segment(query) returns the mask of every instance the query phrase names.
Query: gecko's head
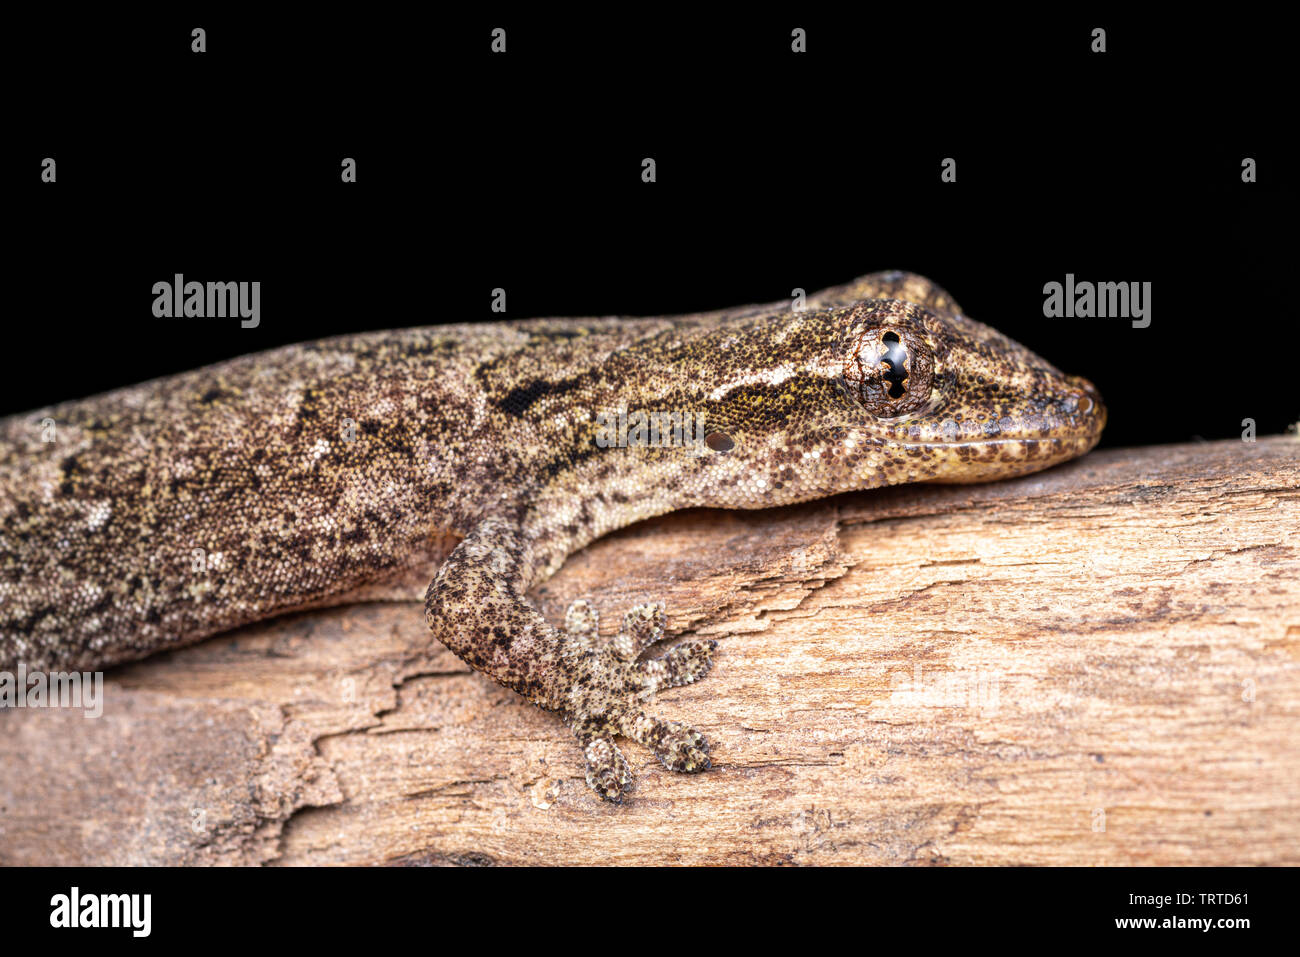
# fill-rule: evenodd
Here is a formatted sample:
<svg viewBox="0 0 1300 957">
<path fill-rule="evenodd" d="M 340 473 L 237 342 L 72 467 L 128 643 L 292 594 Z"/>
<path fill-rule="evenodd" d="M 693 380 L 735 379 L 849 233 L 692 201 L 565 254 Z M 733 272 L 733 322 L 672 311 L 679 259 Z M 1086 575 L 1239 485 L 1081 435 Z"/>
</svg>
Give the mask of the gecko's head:
<svg viewBox="0 0 1300 957">
<path fill-rule="evenodd" d="M 960 483 L 997 479 L 1032 472 L 1083 454 L 1097 443 L 1107 416 L 1099 395 L 1088 380 L 1065 375 L 1026 348 L 982 324 L 960 315 L 932 311 L 914 302 L 875 299 L 816 313 L 767 317 L 732 333 L 736 355 L 747 357 L 732 370 L 720 362 L 719 375 L 705 396 L 710 456 L 704 466 L 713 487 L 698 486 L 704 504 L 741 506 L 788 503 L 848 490 L 913 481 Z"/>
</svg>

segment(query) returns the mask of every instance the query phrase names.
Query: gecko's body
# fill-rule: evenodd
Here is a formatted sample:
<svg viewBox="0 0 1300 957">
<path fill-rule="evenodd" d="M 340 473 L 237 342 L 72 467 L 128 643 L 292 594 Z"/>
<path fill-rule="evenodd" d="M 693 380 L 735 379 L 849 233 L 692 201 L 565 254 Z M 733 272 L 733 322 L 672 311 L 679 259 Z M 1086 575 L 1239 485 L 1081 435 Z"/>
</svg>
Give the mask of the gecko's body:
<svg viewBox="0 0 1300 957">
<path fill-rule="evenodd" d="M 617 638 L 599 641 L 592 610 L 578 602 L 560 629 L 542 619 L 525 594 L 594 537 L 644 518 L 691 506 L 764 507 L 905 481 L 975 481 L 1026 473 L 1083 453 L 1097 441 L 1106 415 L 1090 384 L 1063 375 L 1021 346 L 964 316 L 944 291 L 916 275 L 878 273 L 811 297 L 802 313 L 777 305 L 669 318 L 526 321 L 368 333 L 283 348 L 0 421 L 0 669 L 89 669 L 134 659 L 289 610 L 373 597 L 418 575 L 429 581 L 425 617 L 434 634 L 467 663 L 564 718 L 585 748 L 588 781 L 605 798 L 620 799 L 631 779 L 612 738 L 621 734 L 646 744 L 675 770 L 699 770 L 709 763 L 700 734 L 640 711 L 650 691 L 702 678 L 714 644 L 688 641 L 651 662 L 637 659 L 662 633 L 662 610 L 650 605 L 631 610 Z M 705 449 L 598 442 L 601 421 L 617 421 L 619 411 L 701 416 L 711 437 Z"/>
</svg>

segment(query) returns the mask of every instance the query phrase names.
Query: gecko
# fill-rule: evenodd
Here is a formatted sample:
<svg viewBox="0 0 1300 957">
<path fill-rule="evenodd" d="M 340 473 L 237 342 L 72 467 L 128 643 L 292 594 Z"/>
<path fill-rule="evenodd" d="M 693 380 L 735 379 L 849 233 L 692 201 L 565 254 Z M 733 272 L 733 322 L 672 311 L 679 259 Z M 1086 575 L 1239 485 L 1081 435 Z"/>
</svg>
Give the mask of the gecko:
<svg viewBox="0 0 1300 957">
<path fill-rule="evenodd" d="M 424 593 L 424 618 L 431 634 L 472 668 L 562 718 L 583 752 L 586 782 L 603 799 L 621 803 L 634 779 L 616 738 L 640 743 L 673 771 L 698 772 L 711 767 L 706 739 L 692 727 L 646 710 L 654 692 L 701 680 L 714 662 L 715 640 L 686 640 L 652 657 L 666 630 L 661 602 L 629 608 L 616 635 L 602 639 L 594 606 L 577 600 L 559 623 L 546 620 L 528 595 L 579 549 L 610 531 L 685 507 L 763 508 L 904 482 L 982 482 L 1030 473 L 1085 453 L 1097 443 L 1107 417 L 1097 389 L 966 314 L 945 290 L 918 274 L 880 271 L 807 296 L 796 310 L 789 301 L 668 317 L 515 320 L 368 332 L 287 346 L 0 420 L 0 669 L 100 669 L 179 647 L 254 621 L 297 610 Z M 600 441 L 601 424 L 666 411 L 703 424 L 704 442 Z"/>
</svg>

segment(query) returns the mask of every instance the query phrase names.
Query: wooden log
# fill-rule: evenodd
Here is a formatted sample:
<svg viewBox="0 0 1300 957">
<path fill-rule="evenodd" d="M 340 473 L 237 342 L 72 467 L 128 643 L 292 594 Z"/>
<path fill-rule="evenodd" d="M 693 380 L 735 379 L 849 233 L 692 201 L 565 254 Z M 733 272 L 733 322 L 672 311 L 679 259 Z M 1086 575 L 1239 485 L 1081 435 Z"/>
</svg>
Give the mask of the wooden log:
<svg viewBox="0 0 1300 957">
<path fill-rule="evenodd" d="M 623 807 L 600 803 L 584 784 L 579 751 L 559 722 L 469 669 L 426 636 L 419 602 L 372 604 L 286 617 L 107 674 L 102 718 L 62 709 L 0 711 L 0 862 L 7 864 L 123 863 L 462 864 L 521 863 L 1300 864 L 1300 490 L 1300 442 L 1292 437 L 1104 451 L 1047 472 L 989 486 L 903 486 L 763 512 L 683 512 L 622 530 L 575 556 L 536 596 L 553 622 L 575 597 L 593 598 L 611 632 L 629 604 L 665 600 L 672 633 L 719 637 L 717 665 L 706 681 L 659 695 L 651 709 L 699 728 L 710 738 L 714 770 L 694 777 L 668 772 L 636 744 L 624 746 L 639 783 Z"/>
</svg>

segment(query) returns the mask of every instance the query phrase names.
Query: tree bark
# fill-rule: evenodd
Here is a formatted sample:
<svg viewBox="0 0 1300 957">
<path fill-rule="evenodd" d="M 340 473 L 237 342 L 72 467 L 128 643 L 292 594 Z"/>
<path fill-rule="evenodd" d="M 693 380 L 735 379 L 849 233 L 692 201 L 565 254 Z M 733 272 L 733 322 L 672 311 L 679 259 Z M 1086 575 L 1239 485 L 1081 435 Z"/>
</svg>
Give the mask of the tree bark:
<svg viewBox="0 0 1300 957">
<path fill-rule="evenodd" d="M 65 709 L 0 711 L 0 862 L 7 864 L 508 864 L 521 863 L 1300 864 L 1300 560 L 1300 442 L 1292 437 L 1104 451 L 1047 472 L 984 486 L 905 486 L 760 512 L 687 511 L 621 530 L 577 555 L 535 595 L 552 622 L 579 596 L 594 600 L 610 633 L 631 604 L 664 600 L 672 633 L 719 637 L 715 669 L 702 683 L 660 694 L 649 710 L 690 724 L 709 737 L 714 770 L 694 777 L 667 771 L 637 744 L 623 746 L 639 781 L 623 807 L 601 803 L 585 786 L 579 750 L 559 721 L 494 684 L 427 639 L 418 601 L 363 605 L 280 618 L 107 674 L 102 718 Z"/>
</svg>

